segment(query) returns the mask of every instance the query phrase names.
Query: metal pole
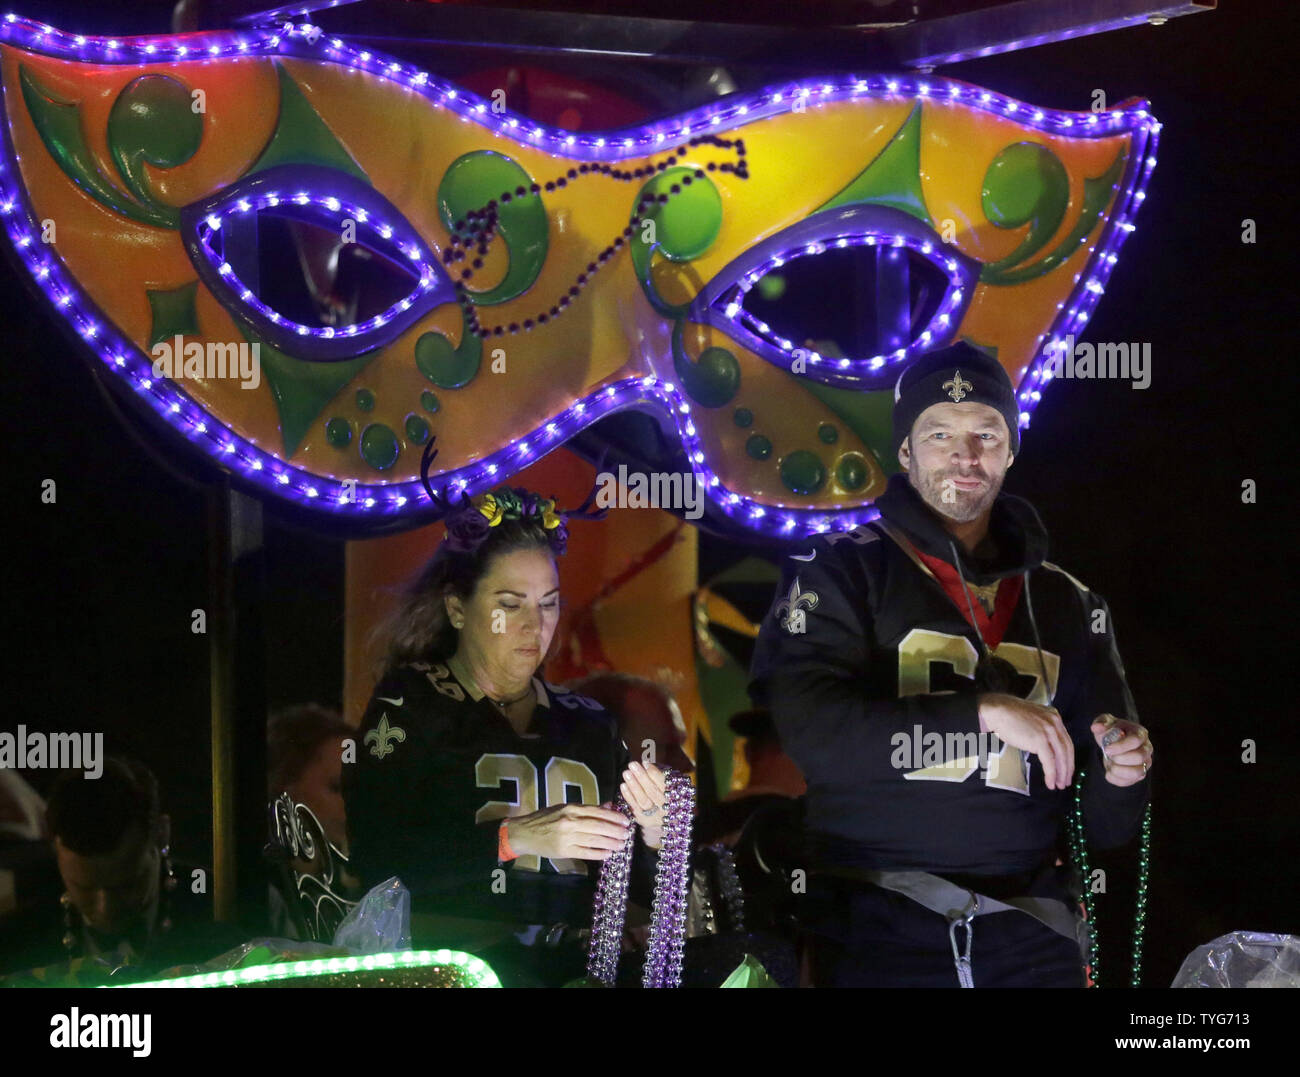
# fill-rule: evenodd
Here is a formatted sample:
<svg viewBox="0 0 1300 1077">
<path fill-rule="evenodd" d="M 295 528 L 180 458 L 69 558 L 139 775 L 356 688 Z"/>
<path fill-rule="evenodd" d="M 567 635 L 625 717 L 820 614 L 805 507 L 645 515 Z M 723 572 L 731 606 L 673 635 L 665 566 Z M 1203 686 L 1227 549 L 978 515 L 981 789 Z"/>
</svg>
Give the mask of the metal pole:
<svg viewBox="0 0 1300 1077">
<path fill-rule="evenodd" d="M 230 488 L 228 478 L 224 476 L 210 487 L 206 497 L 208 569 L 208 627 L 210 663 L 210 709 L 212 808 L 212 878 L 214 918 L 227 923 L 235 918 L 236 901 L 235 780 L 233 682 L 233 566 L 231 553 Z"/>
</svg>

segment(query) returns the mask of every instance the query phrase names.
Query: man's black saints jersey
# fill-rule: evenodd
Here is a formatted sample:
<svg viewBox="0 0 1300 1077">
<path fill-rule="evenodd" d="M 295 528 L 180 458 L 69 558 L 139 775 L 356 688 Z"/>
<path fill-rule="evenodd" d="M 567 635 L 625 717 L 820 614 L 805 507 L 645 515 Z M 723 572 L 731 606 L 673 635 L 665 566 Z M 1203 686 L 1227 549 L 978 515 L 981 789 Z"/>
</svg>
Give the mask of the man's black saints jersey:
<svg viewBox="0 0 1300 1077">
<path fill-rule="evenodd" d="M 806 820 L 811 845 L 829 860 L 853 861 L 859 867 L 987 876 L 1031 874 L 1052 863 L 1072 792 L 1046 789 L 1039 759 L 979 731 L 977 694 L 992 689 L 977 682 L 982 639 L 920 555 L 953 562 L 947 533 L 903 477 L 895 475 L 878 503 L 884 522 L 814 537 L 785 557 L 781 584 L 761 627 L 751 668 L 750 695 L 771 711 L 784 748 L 807 777 Z M 975 603 L 989 599 L 1010 580 L 1021 592 L 991 652 L 1015 670 L 1005 691 L 1058 710 L 1075 748 L 1075 766 L 1089 768 L 1082 801 L 1088 841 L 1103 849 L 1134 837 L 1148 796 L 1146 781 L 1124 789 L 1105 782 L 1103 758 L 1089 726 L 1101 714 L 1138 721 L 1118 652 L 1110 612 L 1103 598 L 1044 558 L 1047 535 L 1031 505 L 1002 493 L 993 508 L 989 531 L 999 553 L 987 562 L 961 554 L 961 567 Z"/>
<path fill-rule="evenodd" d="M 345 767 L 343 784 L 353 869 L 366 889 L 396 874 L 412 893 L 413 912 L 526 924 L 587 923 L 591 916 L 591 897 L 601 862 L 523 855 L 502 865 L 497 858 L 499 820 L 567 803 L 598 805 L 615 800 L 627 756 L 614 715 L 590 698 L 567 693 L 534 676 L 537 703 L 528 732 L 521 736 L 476 685 L 464 686 L 444 663 L 411 663 L 388 672 L 377 685 L 358 732 L 355 764 Z"/>
</svg>

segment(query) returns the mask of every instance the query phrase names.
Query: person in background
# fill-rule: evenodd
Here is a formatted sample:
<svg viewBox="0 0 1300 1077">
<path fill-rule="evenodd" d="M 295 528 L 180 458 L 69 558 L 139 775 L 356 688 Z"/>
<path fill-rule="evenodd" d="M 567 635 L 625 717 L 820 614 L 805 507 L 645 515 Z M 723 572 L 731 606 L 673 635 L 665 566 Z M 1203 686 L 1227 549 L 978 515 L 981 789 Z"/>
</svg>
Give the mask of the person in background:
<svg viewBox="0 0 1300 1077">
<path fill-rule="evenodd" d="M 749 770 L 748 782 L 743 789 L 730 791 L 712 810 L 701 813 L 696 825 L 696 841 L 704 846 L 718 842 L 734 845 L 747 820 L 757 811 L 769 804 L 802 797 L 806 791 L 806 783 L 796 764 L 783 750 L 770 714 L 765 708 L 753 708 L 733 715 L 727 724 L 736 736 L 744 738 L 743 751 Z"/>
<path fill-rule="evenodd" d="M 312 811 L 330 843 L 346 856 L 348 849 L 345 808 L 342 793 L 342 765 L 344 742 L 354 737 L 355 732 L 335 710 L 313 703 L 286 708 L 271 715 L 268 721 L 268 797 L 272 800 L 282 792 L 288 792 L 295 804 L 305 805 Z"/>
<path fill-rule="evenodd" d="M 49 796 L 46 824 L 64 891 L 57 903 L 26 919 L 26 946 L 3 954 L 5 972 L 32 968 L 78 957 L 104 960 L 108 967 L 131 965 L 128 978 L 138 978 L 175 965 L 210 959 L 240 940 L 233 930 L 213 925 L 207 886 L 195 887 L 186 871 L 183 886 L 175 871 L 170 852 L 170 818 L 161 808 L 158 780 L 149 768 L 137 760 L 122 756 L 108 756 L 99 779 L 89 780 L 78 771 L 61 776 Z"/>
<path fill-rule="evenodd" d="M 647 678 L 619 672 L 602 672 L 589 675 L 568 685 L 569 690 L 594 699 L 617 717 L 622 738 L 633 757 L 688 774 L 694 772 L 695 764 L 684 748 L 687 736 L 685 721 L 674 698 L 663 686 Z"/>
<path fill-rule="evenodd" d="M 330 934 L 315 912 L 321 895 L 315 885 L 309 889 L 311 912 L 299 895 L 302 876 L 310 876 L 341 903 L 361 898 L 359 884 L 347 865 L 348 846 L 345 808 L 341 788 L 344 746 L 356 733 L 336 710 L 313 703 L 285 707 L 269 716 L 267 730 L 267 793 L 272 815 L 271 845 L 267 850 L 280 865 L 269 888 L 271 934 L 280 937 L 310 936 L 314 932 Z M 300 827 L 304 831 L 293 841 L 308 838 L 315 857 L 292 856 L 292 848 L 283 848 L 286 828 L 297 834 Z M 293 801 L 295 816 L 292 828 L 284 827 L 290 818 L 276 802 L 285 794 Z M 319 835 L 314 833 L 307 812 L 319 825 Z"/>
<path fill-rule="evenodd" d="M 803 796 L 808 786 L 797 765 L 784 751 L 769 711 L 762 707 L 735 713 L 729 721 L 729 727 L 735 735 L 744 738 L 743 752 L 749 769 L 748 781 L 743 789 L 733 791 L 726 796 L 725 801 L 736 801 L 759 795 L 776 795 L 793 798 Z"/>
</svg>

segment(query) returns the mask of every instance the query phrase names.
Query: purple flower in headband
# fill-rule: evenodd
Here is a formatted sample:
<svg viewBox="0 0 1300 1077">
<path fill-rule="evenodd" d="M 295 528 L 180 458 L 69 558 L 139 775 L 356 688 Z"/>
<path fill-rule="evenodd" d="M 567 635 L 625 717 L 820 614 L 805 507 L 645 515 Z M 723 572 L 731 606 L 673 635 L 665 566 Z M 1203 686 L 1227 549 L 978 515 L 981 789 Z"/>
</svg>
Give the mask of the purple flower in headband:
<svg viewBox="0 0 1300 1077">
<path fill-rule="evenodd" d="M 446 520 L 446 534 L 444 541 L 450 550 L 461 553 L 472 553 L 490 533 L 492 524 L 474 503 L 467 501 L 453 510 Z"/>
<path fill-rule="evenodd" d="M 433 446 L 436 438 L 429 438 L 421 462 L 421 479 L 431 501 L 444 510 L 446 533 L 443 541 L 447 549 L 461 553 L 473 553 L 503 520 L 524 520 L 543 528 L 555 556 L 566 553 L 568 537 L 567 520 L 574 518 L 597 520 L 605 518 L 607 510 L 591 511 L 591 506 L 599 489 L 599 482 L 577 509 L 561 511 L 557 509 L 555 501 L 523 489 L 502 486 L 471 499 L 462 492 L 458 504 L 434 490 L 428 474 L 438 451 Z M 605 462 L 602 453 L 598 473 Z"/>
</svg>

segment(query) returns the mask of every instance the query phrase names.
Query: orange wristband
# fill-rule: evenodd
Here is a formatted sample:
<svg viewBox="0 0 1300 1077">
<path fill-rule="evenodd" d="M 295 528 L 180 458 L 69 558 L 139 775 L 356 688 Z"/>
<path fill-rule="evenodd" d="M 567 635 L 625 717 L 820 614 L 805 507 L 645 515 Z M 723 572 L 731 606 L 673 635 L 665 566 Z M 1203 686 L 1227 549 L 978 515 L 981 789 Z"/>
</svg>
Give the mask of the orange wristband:
<svg viewBox="0 0 1300 1077">
<path fill-rule="evenodd" d="M 518 857 L 509 846 L 507 832 L 508 820 L 503 818 L 498 830 L 498 858 L 500 862 L 508 862 Z"/>
</svg>

